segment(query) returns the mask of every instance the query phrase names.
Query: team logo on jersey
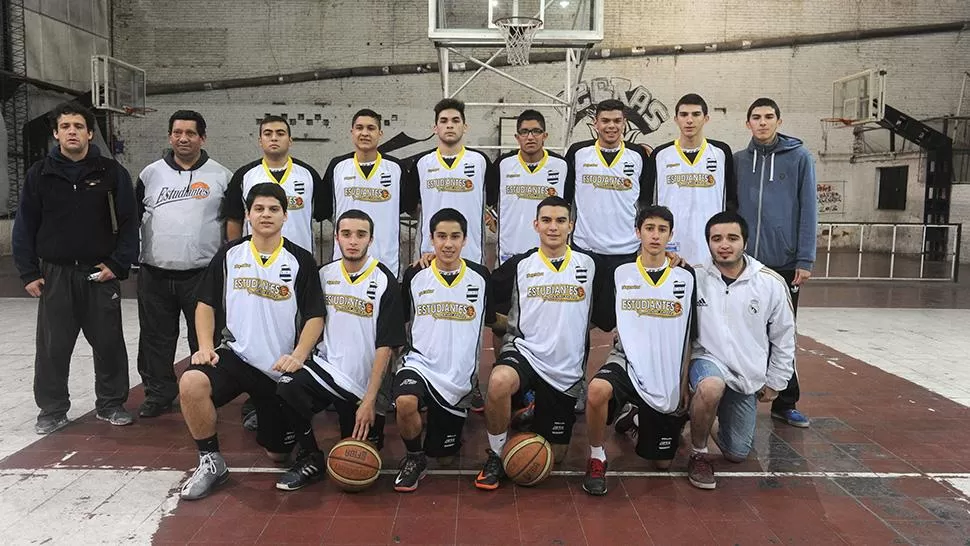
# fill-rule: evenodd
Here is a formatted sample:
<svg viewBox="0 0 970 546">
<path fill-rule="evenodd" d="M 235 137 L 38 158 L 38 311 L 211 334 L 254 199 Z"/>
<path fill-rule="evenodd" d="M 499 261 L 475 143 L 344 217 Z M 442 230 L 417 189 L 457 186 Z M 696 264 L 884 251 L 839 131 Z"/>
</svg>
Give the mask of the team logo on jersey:
<svg viewBox="0 0 970 546">
<path fill-rule="evenodd" d="M 476 285 L 467 285 L 466 299 L 473 303 L 477 302 L 479 298 L 479 294 L 480 288 Z"/>
<path fill-rule="evenodd" d="M 475 318 L 476 312 L 474 306 L 465 303 L 449 302 L 434 302 L 436 303 L 418 304 L 414 313 L 418 316 L 428 316 L 440 320 L 465 321 L 469 321 Z"/>
<path fill-rule="evenodd" d="M 749 303 L 748 312 L 753 315 L 758 315 L 760 308 L 760 301 L 757 299 L 752 299 Z"/>
<path fill-rule="evenodd" d="M 634 311 L 640 316 L 647 316 L 659 318 L 675 318 L 681 316 L 683 309 L 682 304 L 675 301 L 650 298 L 645 299 L 637 298 L 621 299 L 621 311 Z"/>
<path fill-rule="evenodd" d="M 686 288 L 686 283 L 682 281 L 675 281 L 673 287 L 674 287 L 673 291 L 674 295 L 677 299 L 681 299 L 684 297 Z"/>
<path fill-rule="evenodd" d="M 277 284 L 263 279 L 248 277 L 240 277 L 233 280 L 233 288 L 237 290 L 246 290 L 249 294 L 277 301 L 288 300 L 291 296 L 291 292 L 289 286 Z"/>
<path fill-rule="evenodd" d="M 635 172 L 635 167 L 633 163 L 629 162 L 624 162 L 623 167 L 623 171 L 626 176 L 634 176 Z"/>
<path fill-rule="evenodd" d="M 565 284 L 552 284 L 550 285 L 544 285 L 530 286 L 527 291 L 527 297 L 532 298 L 538 298 L 545 301 L 558 302 L 575 302 L 584 301 L 586 294 L 585 289 L 581 286 Z"/>
<path fill-rule="evenodd" d="M 710 172 L 716 172 L 717 168 L 717 159 L 712 157 L 707 159 L 706 164 L 706 169 Z"/>
<path fill-rule="evenodd" d="M 288 196 L 288 210 L 294 210 L 303 209 L 305 205 L 303 197 L 299 196 Z"/>
<path fill-rule="evenodd" d="M 292 270 L 288 264 L 283 264 L 280 269 L 279 278 L 283 281 L 288 283 L 293 280 Z"/>
<path fill-rule="evenodd" d="M 584 267 L 577 266 L 575 269 L 576 280 L 582 284 L 586 283 L 588 279 L 588 269 Z"/>
<path fill-rule="evenodd" d="M 358 201 L 373 202 L 384 202 L 389 200 L 391 195 L 388 190 L 380 188 L 356 187 L 348 187 L 344 189 L 344 196 Z"/>
<path fill-rule="evenodd" d="M 294 184 L 294 189 L 297 194 L 302 195 L 305 193 L 305 182 L 301 181 L 295 181 Z"/>
<path fill-rule="evenodd" d="M 557 184 L 559 180 L 561 174 L 557 171 L 549 171 L 547 174 L 547 182 L 551 184 Z"/>
<path fill-rule="evenodd" d="M 371 280 L 368 286 L 367 293 L 367 297 L 372 301 L 376 299 L 376 295 L 378 287 L 376 280 Z"/>
<path fill-rule="evenodd" d="M 392 183 L 392 178 L 390 173 L 381 173 L 380 181 L 381 185 L 385 187 L 390 187 Z"/>
<path fill-rule="evenodd" d="M 472 164 L 466 164 L 464 167 L 464 173 L 467 177 L 471 177 L 475 175 L 475 166 Z"/>
<path fill-rule="evenodd" d="M 360 317 L 368 318 L 373 316 L 374 306 L 371 302 L 363 299 L 348 295 L 333 294 L 324 296 L 325 303 L 328 307 L 332 307 L 335 311 L 349 314 Z"/>
<path fill-rule="evenodd" d="M 166 204 L 191 199 L 206 199 L 210 194 L 210 189 L 209 185 L 201 181 L 197 181 L 183 187 L 173 188 L 163 187 L 159 192 L 154 204 L 157 207 Z"/>
<path fill-rule="evenodd" d="M 448 192 L 468 192 L 473 190 L 474 184 L 471 179 L 461 178 L 437 178 L 427 180 L 427 188 Z"/>
<path fill-rule="evenodd" d="M 591 184 L 594 188 L 607 190 L 620 191 L 629 191 L 632 187 L 632 180 L 629 178 L 625 178 L 609 175 L 599 175 L 585 174 L 583 176 L 582 183 L 587 184 Z"/>
<path fill-rule="evenodd" d="M 506 185 L 506 194 L 514 196 L 522 199 L 541 200 L 547 197 L 558 195 L 555 188 L 536 185 L 528 185 L 516 184 L 516 185 Z"/>
<path fill-rule="evenodd" d="M 682 173 L 678 174 L 668 174 L 666 177 L 666 182 L 669 186 L 675 184 L 680 187 L 713 187 L 715 184 L 715 179 L 713 175 L 701 173 Z"/>
</svg>

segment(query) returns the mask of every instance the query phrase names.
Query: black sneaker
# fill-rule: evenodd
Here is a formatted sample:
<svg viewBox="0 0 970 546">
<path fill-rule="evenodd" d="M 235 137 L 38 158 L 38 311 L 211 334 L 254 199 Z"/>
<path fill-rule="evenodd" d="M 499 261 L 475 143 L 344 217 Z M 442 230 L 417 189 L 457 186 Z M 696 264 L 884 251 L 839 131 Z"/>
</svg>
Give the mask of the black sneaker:
<svg viewBox="0 0 970 546">
<path fill-rule="evenodd" d="M 479 386 L 475 385 L 472 391 L 470 405 L 471 403 L 471 409 L 473 412 L 480 413 L 484 412 L 485 408 L 485 402 Z"/>
<path fill-rule="evenodd" d="M 258 425 L 257 412 L 254 410 L 245 415 L 243 422 L 243 426 L 247 431 L 254 432 L 258 431 Z"/>
<path fill-rule="evenodd" d="M 482 469 L 476 478 L 475 483 L 476 487 L 483 490 L 494 490 L 498 488 L 501 481 L 505 476 L 502 458 L 489 448 L 487 451 L 487 459 Z"/>
<path fill-rule="evenodd" d="M 125 426 L 133 423 L 133 417 L 123 406 L 116 406 L 97 411 L 96 414 L 97 419 L 109 422 L 111 424 L 117 426 Z"/>
<path fill-rule="evenodd" d="M 70 422 L 65 414 L 53 414 L 51 415 L 44 415 L 38 416 L 35 426 L 35 431 L 37 434 L 44 435 L 52 433 L 66 426 Z"/>
<path fill-rule="evenodd" d="M 623 407 L 618 415 L 614 426 L 616 433 L 623 435 L 630 433 L 636 428 L 637 428 L 633 418 L 638 414 L 638 406 L 632 404 L 628 404 Z"/>
<path fill-rule="evenodd" d="M 139 407 L 138 413 L 139 417 L 146 418 L 155 418 L 171 410 L 172 408 L 172 402 L 164 402 L 150 399 L 146 399 Z"/>
<path fill-rule="evenodd" d="M 276 488 L 285 491 L 291 491 L 299 489 L 321 479 L 325 475 L 326 457 L 322 452 L 318 451 L 312 452 L 301 452 L 298 456 L 296 461 L 293 467 L 283 474 L 276 484 Z"/>
<path fill-rule="evenodd" d="M 588 461 L 588 465 L 583 485 L 583 489 L 590 495 L 599 496 L 607 494 L 607 483 L 606 478 L 607 462 L 591 457 Z"/>
<path fill-rule="evenodd" d="M 425 477 L 427 469 L 427 456 L 423 453 L 408 453 L 402 460 L 399 467 L 399 472 L 395 479 L 394 486 L 395 491 L 402 492 L 414 492 L 418 487 L 419 481 Z"/>
</svg>

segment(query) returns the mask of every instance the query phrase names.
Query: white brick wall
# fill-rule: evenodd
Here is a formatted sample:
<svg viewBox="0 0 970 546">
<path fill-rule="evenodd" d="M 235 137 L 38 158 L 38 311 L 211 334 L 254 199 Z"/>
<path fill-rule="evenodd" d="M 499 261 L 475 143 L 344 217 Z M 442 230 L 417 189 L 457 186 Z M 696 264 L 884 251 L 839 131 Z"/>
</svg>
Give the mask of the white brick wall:
<svg viewBox="0 0 970 546">
<path fill-rule="evenodd" d="M 183 3 L 170 0 L 115 2 L 115 56 L 148 69 L 149 81 L 166 83 L 274 74 L 318 68 L 436 61 L 435 51 L 426 38 L 426 3 L 415 1 L 336 0 L 271 3 L 254 0 L 207 2 L 205 11 L 186 12 Z M 647 57 L 589 62 L 584 78 L 619 77 L 643 86 L 671 111 L 678 97 L 687 92 L 701 92 L 712 108 L 707 134 L 739 148 L 748 142 L 743 116 L 748 105 L 757 96 L 771 96 L 781 104 L 785 132 L 802 138 L 814 153 L 822 149 L 819 118 L 831 115 L 831 80 L 868 68 L 879 67 L 890 71 L 887 102 L 916 118 L 952 113 L 957 104 L 961 75 L 970 56 L 970 36 L 952 33 L 823 45 L 673 57 Z M 136 173 L 165 149 L 166 117 L 177 108 L 199 109 L 209 120 L 209 153 L 232 169 L 258 156 L 255 120 L 268 113 L 305 116 L 294 125 L 294 136 L 330 140 L 296 143 L 293 153 L 322 170 L 332 156 L 348 151 L 350 115 L 359 108 L 371 106 L 393 121 L 384 128 L 386 139 L 403 131 L 419 139 L 431 134 L 431 106 L 441 96 L 439 74 L 346 79 L 149 97 L 148 104 L 159 111 L 143 119 L 121 119 L 117 129 L 125 141 L 124 163 Z M 908 2 L 864 0 L 852 3 L 824 0 L 790 2 L 719 0 L 650 3 L 650 10 L 630 12 L 629 3 L 609 2 L 606 7 L 607 47 L 702 42 L 931 23 L 970 19 L 970 3 L 961 0 Z M 845 220 L 919 221 L 922 196 L 922 166 L 913 164 L 909 211 L 893 214 L 873 212 L 876 163 L 849 165 L 847 158 L 828 157 L 819 163 L 820 179 L 847 180 Z M 460 97 L 466 100 L 519 102 L 536 99 L 531 93 L 491 74 L 485 74 Z M 517 115 L 519 109 L 478 109 L 469 109 L 470 144 L 498 144 L 498 118 Z M 555 92 L 561 91 L 562 67 L 554 64 L 515 68 L 512 73 Z M 668 119 L 656 132 L 639 139 L 657 145 L 676 136 L 676 126 Z M 851 153 L 851 132 L 830 135 L 829 153 Z M 970 221 L 970 213 L 955 206 L 953 221 Z M 550 120 L 552 139 L 562 134 L 561 122 Z M 228 29 L 214 33 L 192 32 L 194 28 Z M 575 138 L 586 138 L 588 132 L 579 126 Z M 686 26 L 683 12 L 695 14 Z M 185 38 L 173 39 L 177 27 Z"/>
</svg>

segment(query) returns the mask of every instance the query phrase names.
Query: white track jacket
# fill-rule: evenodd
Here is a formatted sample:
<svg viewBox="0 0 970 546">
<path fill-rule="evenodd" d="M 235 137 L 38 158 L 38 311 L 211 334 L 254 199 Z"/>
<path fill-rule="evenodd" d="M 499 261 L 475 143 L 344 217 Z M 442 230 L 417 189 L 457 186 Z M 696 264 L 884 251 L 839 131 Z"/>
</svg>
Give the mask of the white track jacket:
<svg viewBox="0 0 970 546">
<path fill-rule="evenodd" d="M 746 266 L 740 277 L 728 286 L 711 260 L 696 268 L 698 337 L 693 346 L 692 358 L 703 358 L 716 364 L 723 373 L 728 387 L 737 392 L 745 394 L 754 394 L 765 385 L 777 391 L 784 391 L 794 371 L 796 336 L 794 314 L 788 286 L 778 274 L 745 253 Z"/>
</svg>

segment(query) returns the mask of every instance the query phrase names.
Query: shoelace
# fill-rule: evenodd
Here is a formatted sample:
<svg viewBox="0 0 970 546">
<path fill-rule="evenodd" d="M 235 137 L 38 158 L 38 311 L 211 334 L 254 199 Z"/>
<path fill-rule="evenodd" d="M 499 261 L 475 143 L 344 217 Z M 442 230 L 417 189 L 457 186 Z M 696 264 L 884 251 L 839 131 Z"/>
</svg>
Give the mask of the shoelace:
<svg viewBox="0 0 970 546">
<path fill-rule="evenodd" d="M 590 477 L 595 478 L 601 478 L 605 477 L 606 467 L 604 462 L 597 459 L 593 458 L 589 460 L 589 471 Z"/>
<path fill-rule="evenodd" d="M 406 455 L 403 460 L 402 465 L 401 474 L 406 475 L 415 474 L 418 467 L 418 457 Z"/>
<path fill-rule="evenodd" d="M 213 454 L 209 453 L 205 453 L 200 457 L 200 461 L 195 474 L 200 474 L 201 470 L 203 475 L 207 473 L 212 474 L 217 474 L 217 466 Z"/>
<path fill-rule="evenodd" d="M 705 472 L 713 472 L 713 466 L 708 459 L 701 454 L 695 453 L 691 455 L 691 459 L 696 466 L 697 470 Z"/>
<path fill-rule="evenodd" d="M 502 475 L 501 474 L 503 470 L 501 458 L 496 454 L 489 450 L 488 453 L 488 457 L 485 466 L 485 470 L 486 474 Z"/>
</svg>

